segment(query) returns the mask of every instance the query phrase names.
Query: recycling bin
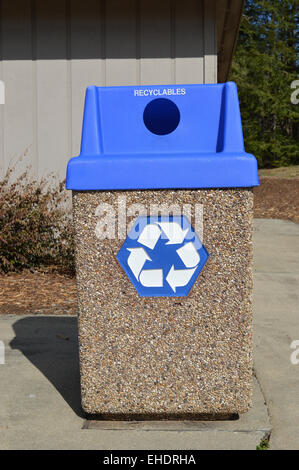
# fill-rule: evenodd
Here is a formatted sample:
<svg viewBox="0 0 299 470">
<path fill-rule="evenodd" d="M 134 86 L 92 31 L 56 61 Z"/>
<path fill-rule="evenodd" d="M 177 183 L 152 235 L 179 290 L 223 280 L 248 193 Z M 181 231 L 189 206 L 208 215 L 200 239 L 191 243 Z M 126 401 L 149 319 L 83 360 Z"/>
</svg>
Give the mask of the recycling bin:
<svg viewBox="0 0 299 470">
<path fill-rule="evenodd" d="M 223 417 L 248 411 L 251 403 L 252 385 L 252 241 L 253 187 L 258 185 L 257 163 L 255 156 L 245 153 L 236 84 L 230 83 L 206 85 L 103 87 L 88 87 L 86 94 L 80 155 L 69 161 L 67 171 L 67 188 L 72 190 L 75 233 L 76 269 L 79 309 L 79 340 L 82 406 L 86 413 L 100 416 L 104 419 L 138 419 Z"/>
</svg>

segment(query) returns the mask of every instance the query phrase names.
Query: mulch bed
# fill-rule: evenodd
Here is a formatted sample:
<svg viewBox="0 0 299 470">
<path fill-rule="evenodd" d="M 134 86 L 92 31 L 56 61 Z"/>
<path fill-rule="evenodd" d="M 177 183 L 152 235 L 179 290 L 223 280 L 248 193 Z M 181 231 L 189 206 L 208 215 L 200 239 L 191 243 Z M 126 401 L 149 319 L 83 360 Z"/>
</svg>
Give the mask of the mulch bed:
<svg viewBox="0 0 299 470">
<path fill-rule="evenodd" d="M 76 285 L 75 280 L 76 279 L 57 274 L 48 274 L 26 271 L 20 274 L 12 274 L 4 276 L 0 276 L 0 314 L 21 314 L 68 315 L 77 315 Z M 288 179 L 284 178 L 268 177 L 261 178 L 261 185 L 255 189 L 255 199 L 254 216 L 257 218 L 275 218 L 289 220 L 299 223 L 299 178 Z"/>
<path fill-rule="evenodd" d="M 45 274 L 38 272 L 25 271 L 19 274 L 12 273 L 5 276 L 0 276 L 0 314 L 26 314 L 77 315 L 77 310 L 76 285 L 75 279 L 57 274 Z"/>
<path fill-rule="evenodd" d="M 254 189 L 254 216 L 257 218 L 269 218 L 290 220 L 299 224 L 299 178 L 288 179 L 284 178 L 268 177 L 260 178 L 260 186 Z"/>
</svg>

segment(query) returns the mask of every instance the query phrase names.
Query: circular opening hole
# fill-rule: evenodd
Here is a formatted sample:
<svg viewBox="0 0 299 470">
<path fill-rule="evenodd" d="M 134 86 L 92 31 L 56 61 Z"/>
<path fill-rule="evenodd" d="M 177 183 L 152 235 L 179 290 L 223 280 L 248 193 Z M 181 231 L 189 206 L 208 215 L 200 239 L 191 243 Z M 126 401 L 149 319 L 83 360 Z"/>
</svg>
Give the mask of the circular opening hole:
<svg viewBox="0 0 299 470">
<path fill-rule="evenodd" d="M 164 98 L 157 98 L 148 103 L 144 110 L 143 117 L 144 123 L 148 130 L 153 133 L 157 135 L 165 135 L 170 133 L 174 131 L 177 127 L 180 121 L 180 113 L 178 108 L 174 102 L 168 99 Z"/>
</svg>

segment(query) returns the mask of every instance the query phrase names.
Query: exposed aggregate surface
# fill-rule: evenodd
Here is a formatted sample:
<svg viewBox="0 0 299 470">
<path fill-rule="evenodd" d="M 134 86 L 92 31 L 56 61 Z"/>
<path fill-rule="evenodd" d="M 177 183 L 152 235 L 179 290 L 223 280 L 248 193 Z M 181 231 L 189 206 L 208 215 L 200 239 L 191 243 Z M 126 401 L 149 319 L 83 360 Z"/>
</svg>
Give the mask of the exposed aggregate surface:
<svg viewBox="0 0 299 470">
<path fill-rule="evenodd" d="M 232 189 L 188 190 L 98 191 L 73 191 L 73 205 L 76 236 L 76 261 L 79 310 L 79 334 L 82 404 L 85 412 L 111 418 L 128 417 L 195 417 L 201 415 L 233 414 L 247 411 L 251 403 L 252 385 L 252 232 L 253 194 L 250 188 Z M 117 254 L 124 240 L 119 238 L 101 240 L 94 234 L 99 218 L 95 215 L 98 204 L 108 203 L 118 210 L 118 195 L 126 195 L 128 205 L 142 203 L 148 210 L 151 204 L 203 204 L 203 214 L 204 244 L 211 255 L 187 297 L 140 297 L 116 259 Z M 128 224 L 132 222 L 133 218 L 128 218 Z"/>
</svg>

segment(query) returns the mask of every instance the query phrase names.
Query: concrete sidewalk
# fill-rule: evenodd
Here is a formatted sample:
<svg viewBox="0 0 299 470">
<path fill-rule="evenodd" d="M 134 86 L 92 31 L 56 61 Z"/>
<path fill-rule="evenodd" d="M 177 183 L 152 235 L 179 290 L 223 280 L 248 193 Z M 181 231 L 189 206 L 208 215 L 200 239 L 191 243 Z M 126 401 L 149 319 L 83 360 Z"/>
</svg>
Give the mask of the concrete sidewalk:
<svg viewBox="0 0 299 470">
<path fill-rule="evenodd" d="M 103 423 L 95 428 L 87 425 L 81 412 L 77 346 L 76 317 L 22 316 L 0 316 L 0 340 L 4 341 L 6 348 L 6 364 L 0 366 L 0 449 L 254 449 L 259 442 L 270 430 L 269 413 L 272 430 L 270 443 L 272 449 L 299 449 L 299 365 L 292 365 L 290 359 L 292 341 L 299 338 L 298 306 L 299 262 L 299 225 L 284 221 L 259 219 L 255 221 L 254 244 L 255 248 L 255 371 L 258 380 L 255 384 L 253 409 L 238 420 L 225 422 L 142 423 L 120 424 Z"/>
<path fill-rule="evenodd" d="M 254 286 L 254 313 L 255 371 L 267 401 L 272 429 L 270 444 L 272 449 L 299 449 L 299 365 L 293 365 L 290 359 L 291 353 L 295 351 L 290 347 L 293 340 L 299 340 L 299 224 L 277 220 L 260 219 L 255 221 L 254 248 L 255 281 Z"/>
</svg>

